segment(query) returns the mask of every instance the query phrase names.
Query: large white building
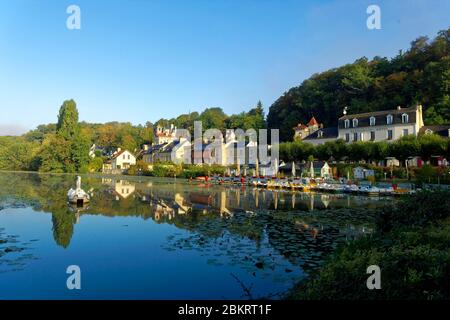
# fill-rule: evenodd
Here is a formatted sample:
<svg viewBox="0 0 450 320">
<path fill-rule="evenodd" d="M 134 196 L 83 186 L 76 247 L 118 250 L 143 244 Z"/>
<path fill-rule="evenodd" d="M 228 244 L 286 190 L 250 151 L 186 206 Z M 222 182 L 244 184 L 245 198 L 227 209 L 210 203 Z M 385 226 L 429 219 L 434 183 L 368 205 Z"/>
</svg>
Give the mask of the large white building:
<svg viewBox="0 0 450 320">
<path fill-rule="evenodd" d="M 424 125 L 422 111 L 422 105 L 408 108 L 397 107 L 395 110 L 380 111 L 367 113 L 348 115 L 344 114 L 338 121 L 338 138 L 345 140 L 346 142 L 363 141 L 394 141 L 406 135 L 418 135 L 420 130 Z"/>
<path fill-rule="evenodd" d="M 422 108 L 421 104 L 413 107 L 405 108 L 398 107 L 394 110 L 379 111 L 357 114 L 348 114 L 345 108 L 344 115 L 338 119 L 338 127 L 328 128 L 321 128 L 303 139 L 306 142 L 314 144 L 320 144 L 338 139 L 341 139 L 347 142 L 366 141 L 385 141 L 390 142 L 398 139 L 406 135 L 413 135 L 417 136 L 424 126 Z"/>
</svg>

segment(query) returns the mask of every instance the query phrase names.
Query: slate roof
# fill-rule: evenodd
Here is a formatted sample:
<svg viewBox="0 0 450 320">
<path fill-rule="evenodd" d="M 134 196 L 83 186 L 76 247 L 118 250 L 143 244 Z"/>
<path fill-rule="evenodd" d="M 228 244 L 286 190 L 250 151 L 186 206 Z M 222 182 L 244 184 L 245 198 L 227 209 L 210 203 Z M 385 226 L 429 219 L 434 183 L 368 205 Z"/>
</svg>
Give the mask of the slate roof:
<svg viewBox="0 0 450 320">
<path fill-rule="evenodd" d="M 375 116 L 375 126 L 383 125 L 387 125 L 387 116 L 392 114 L 393 118 L 393 124 L 402 124 L 402 114 L 408 114 L 409 118 L 408 123 L 416 123 L 416 107 L 405 108 L 390 110 L 378 111 L 365 113 L 345 115 L 339 118 L 338 123 L 339 128 L 345 129 L 344 121 L 347 119 L 351 122 L 353 118 L 354 119 L 358 119 L 358 127 L 370 127 L 370 118 Z M 350 122 L 350 130 L 353 126 Z"/>
<path fill-rule="evenodd" d="M 144 152 L 144 154 L 151 154 L 155 152 L 156 151 L 160 150 L 162 148 L 167 145 L 167 143 L 163 143 L 163 144 L 156 145 L 152 145 L 149 149 Z"/>
<path fill-rule="evenodd" d="M 338 136 L 338 128 L 336 127 L 331 127 L 327 128 L 322 128 L 316 131 L 309 135 L 304 139 L 302 140 L 307 140 L 324 139 L 337 138 Z M 320 138 L 319 136 L 319 132 L 322 132 L 322 136 Z"/>
<path fill-rule="evenodd" d="M 428 129 L 432 131 L 434 132 L 432 133 L 445 137 L 449 137 L 449 133 L 450 125 L 432 125 L 428 126 L 423 126 L 419 131 L 419 135 L 424 134 L 425 134 Z"/>
</svg>

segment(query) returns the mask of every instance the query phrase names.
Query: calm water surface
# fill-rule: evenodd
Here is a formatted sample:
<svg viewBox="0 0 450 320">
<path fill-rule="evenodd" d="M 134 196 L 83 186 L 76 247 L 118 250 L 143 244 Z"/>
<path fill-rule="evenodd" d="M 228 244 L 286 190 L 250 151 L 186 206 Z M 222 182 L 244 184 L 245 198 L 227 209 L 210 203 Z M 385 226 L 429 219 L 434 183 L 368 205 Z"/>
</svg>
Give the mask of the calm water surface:
<svg viewBox="0 0 450 320">
<path fill-rule="evenodd" d="M 67 205 L 66 192 L 75 182 L 75 177 L 68 175 L 45 175 L 21 173 L 0 173 L 0 299 L 24 298 L 29 299 L 75 299 L 222 299 L 277 298 L 298 281 L 316 271 L 326 255 L 333 251 L 339 243 L 372 231 L 375 209 L 394 200 L 351 196 L 260 190 L 251 188 L 210 186 L 178 180 L 143 178 L 119 178 L 83 177 L 82 187 L 92 195 L 92 201 L 87 207 L 78 208 Z M 81 290 L 69 291 L 66 286 L 68 265 L 78 265 L 81 269 Z"/>
</svg>

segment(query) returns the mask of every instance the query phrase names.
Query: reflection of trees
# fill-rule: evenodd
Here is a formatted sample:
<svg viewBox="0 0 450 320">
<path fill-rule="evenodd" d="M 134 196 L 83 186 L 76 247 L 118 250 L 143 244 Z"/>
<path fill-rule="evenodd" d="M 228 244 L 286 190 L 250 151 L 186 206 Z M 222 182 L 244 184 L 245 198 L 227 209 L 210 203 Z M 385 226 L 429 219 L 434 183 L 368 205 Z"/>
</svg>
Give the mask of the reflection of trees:
<svg viewBox="0 0 450 320">
<path fill-rule="evenodd" d="M 14 195 L 15 199 L 30 205 L 34 210 L 48 212 L 52 213 L 53 235 L 56 243 L 65 248 L 69 246 L 74 230 L 74 225 L 76 218 L 74 214 L 70 212 L 67 203 L 67 191 L 74 183 L 74 176 L 46 175 L 39 175 L 38 174 L 0 174 L 0 184 L 6 187 L 1 189 L 1 194 L 8 196 Z"/>
<path fill-rule="evenodd" d="M 76 216 L 69 211 L 63 211 L 59 212 L 52 212 L 53 234 L 54 238 L 57 244 L 65 248 L 69 246 L 74 230 L 74 224 L 76 220 Z"/>
<path fill-rule="evenodd" d="M 145 219 L 152 218 L 155 222 L 172 224 L 178 228 L 198 233 L 206 246 L 206 239 L 218 239 L 226 233 L 232 237 L 249 239 L 259 247 L 267 234 L 269 244 L 283 255 L 290 250 L 304 248 L 306 243 L 309 251 L 301 253 L 308 254 L 314 250 L 328 251 L 338 237 L 342 237 L 349 224 L 364 225 L 368 220 L 366 210 L 359 214 L 347 208 L 349 202 L 345 199 L 332 195 L 326 198 L 326 205 L 321 197 L 302 194 L 293 195 L 285 192 L 276 193 L 265 190 L 214 187 L 207 189 L 197 188 L 191 185 L 156 183 L 152 185 L 141 183 L 131 180 L 124 184 L 121 179 L 120 186 L 129 188 L 129 196 L 117 198 L 117 185 L 115 180 L 104 180 L 103 184 L 98 178 L 83 177 L 83 188 L 94 192 L 89 208 L 79 214 L 85 214 L 111 216 L 133 216 Z M 16 199 L 26 203 L 36 210 L 52 213 L 53 233 L 56 243 L 61 246 L 68 247 L 74 231 L 74 225 L 77 220 L 75 214 L 69 210 L 65 193 L 74 183 L 75 176 L 63 175 L 10 174 L 0 174 L 0 197 L 13 195 Z M 327 206 L 333 210 L 312 211 L 307 214 L 311 209 L 322 209 Z M 327 228 L 319 229 L 320 224 Z"/>
</svg>

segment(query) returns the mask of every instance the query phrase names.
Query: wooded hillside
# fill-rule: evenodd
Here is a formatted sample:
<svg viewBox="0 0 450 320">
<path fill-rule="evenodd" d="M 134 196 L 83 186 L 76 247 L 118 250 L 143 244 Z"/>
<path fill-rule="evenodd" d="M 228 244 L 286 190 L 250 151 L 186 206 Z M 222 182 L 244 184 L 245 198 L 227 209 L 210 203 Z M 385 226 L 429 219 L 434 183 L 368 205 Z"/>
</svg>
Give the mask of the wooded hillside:
<svg viewBox="0 0 450 320">
<path fill-rule="evenodd" d="M 314 115 L 318 121 L 327 126 L 335 126 L 345 106 L 349 106 L 349 113 L 355 113 L 394 109 L 398 106 L 406 107 L 417 103 L 423 105 L 425 112 L 424 124 L 439 124 L 450 123 L 450 28 L 439 32 L 431 42 L 427 37 L 421 37 L 411 42 L 411 48 L 405 52 L 400 51 L 398 55 L 391 59 L 379 57 L 369 61 L 366 57 L 358 59 L 354 63 L 313 75 L 299 86 L 292 88 L 285 93 L 271 106 L 267 119 L 268 128 L 280 128 L 280 140 L 285 141 L 292 140 L 294 131 L 291 129 L 300 122 L 305 123 Z"/>
</svg>

